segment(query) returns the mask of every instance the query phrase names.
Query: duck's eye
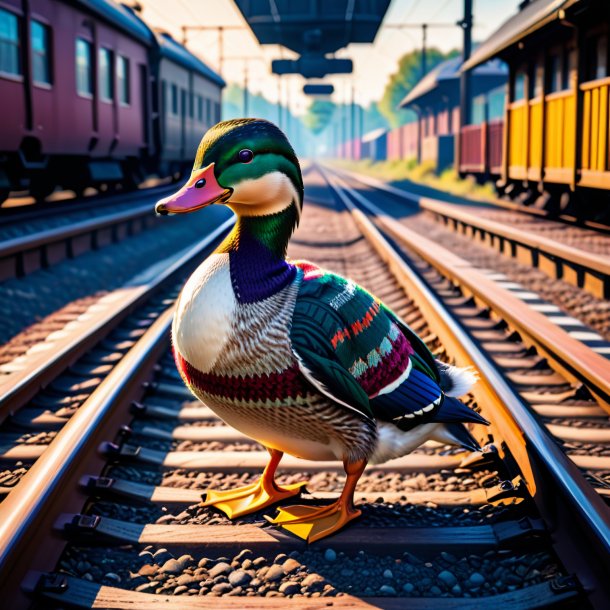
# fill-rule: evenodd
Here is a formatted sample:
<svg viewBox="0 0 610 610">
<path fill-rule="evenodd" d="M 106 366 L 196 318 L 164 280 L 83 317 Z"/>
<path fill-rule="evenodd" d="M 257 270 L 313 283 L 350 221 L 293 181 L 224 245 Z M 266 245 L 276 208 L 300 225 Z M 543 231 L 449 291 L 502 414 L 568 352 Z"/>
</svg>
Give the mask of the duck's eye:
<svg viewBox="0 0 610 610">
<path fill-rule="evenodd" d="M 196 187 L 194 188 L 201 188 L 205 186 L 206 182 L 207 181 L 203 178 L 197 181 L 194 186 Z"/>
<path fill-rule="evenodd" d="M 241 163 L 249 163 L 253 160 L 253 156 L 254 156 L 252 151 L 248 149 L 244 149 L 240 151 L 239 150 L 238 157 Z"/>
</svg>

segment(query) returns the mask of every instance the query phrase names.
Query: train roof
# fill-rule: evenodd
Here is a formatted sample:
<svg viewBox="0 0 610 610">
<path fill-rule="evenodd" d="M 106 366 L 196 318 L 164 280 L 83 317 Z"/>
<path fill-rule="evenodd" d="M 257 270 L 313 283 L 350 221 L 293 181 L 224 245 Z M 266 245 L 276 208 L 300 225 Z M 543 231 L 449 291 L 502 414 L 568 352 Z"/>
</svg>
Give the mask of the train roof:
<svg viewBox="0 0 610 610">
<path fill-rule="evenodd" d="M 571 6 L 580 2 L 582 0 L 533 0 L 512 17 L 505 22 L 485 41 L 477 48 L 469 59 L 462 65 L 462 70 L 470 70 L 496 56 L 520 40 L 551 22 L 560 18 L 560 11 L 565 10 Z"/>
<path fill-rule="evenodd" d="M 437 91 L 440 93 L 460 78 L 460 68 L 462 64 L 461 56 L 457 56 L 441 63 L 423 77 L 398 105 L 404 107 L 409 105 L 427 95 Z M 473 76 L 483 79 L 487 77 L 497 78 L 506 77 L 508 73 L 507 66 L 502 62 L 498 60 L 492 60 L 476 68 Z"/>
<path fill-rule="evenodd" d="M 170 34 L 166 32 L 157 32 L 157 38 L 160 47 L 161 55 L 188 69 L 193 70 L 205 78 L 213 82 L 222 88 L 227 85 L 220 75 L 219 75 L 200 59 L 185 47 L 172 38 Z"/>
<path fill-rule="evenodd" d="M 140 18 L 129 8 L 111 0 L 76 0 L 76 4 L 100 17 L 148 46 L 154 45 L 154 37 L 152 32 Z"/>
</svg>

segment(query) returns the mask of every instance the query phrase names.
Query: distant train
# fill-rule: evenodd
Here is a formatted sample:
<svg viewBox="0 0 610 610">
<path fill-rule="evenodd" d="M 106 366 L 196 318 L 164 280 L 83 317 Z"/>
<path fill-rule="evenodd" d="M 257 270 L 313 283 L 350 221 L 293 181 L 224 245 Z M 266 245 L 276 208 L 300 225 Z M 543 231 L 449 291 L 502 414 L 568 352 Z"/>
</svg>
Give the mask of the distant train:
<svg viewBox="0 0 610 610">
<path fill-rule="evenodd" d="M 433 160 L 439 170 L 453 163 L 460 174 L 495 180 L 501 193 L 525 205 L 533 205 L 553 212 L 564 211 L 579 217 L 610 221 L 610 5 L 607 0 L 525 0 L 517 13 L 477 48 L 469 60 L 455 71 L 455 78 L 450 86 L 437 75 L 435 84 L 428 91 L 437 90 L 438 104 L 422 91 L 405 101 L 420 105 L 417 121 L 386 133 L 371 134 L 360 143 L 346 143 L 337 152 L 339 156 L 372 158 Z M 472 80 L 485 63 L 501 58 L 508 66 L 507 86 L 473 94 L 470 124 L 459 127 L 459 70 L 472 70 Z"/>
<path fill-rule="evenodd" d="M 168 34 L 154 32 L 132 10 L 111 0 L 0 0 L 0 94 L 2 114 L 0 118 L 0 204 L 12 190 L 27 190 L 40 201 L 58 186 L 80 194 L 89 186 L 115 185 L 119 183 L 125 188 L 134 188 L 147 172 L 176 177 L 191 164 L 201 133 L 220 120 L 223 79 Z"/>
</svg>

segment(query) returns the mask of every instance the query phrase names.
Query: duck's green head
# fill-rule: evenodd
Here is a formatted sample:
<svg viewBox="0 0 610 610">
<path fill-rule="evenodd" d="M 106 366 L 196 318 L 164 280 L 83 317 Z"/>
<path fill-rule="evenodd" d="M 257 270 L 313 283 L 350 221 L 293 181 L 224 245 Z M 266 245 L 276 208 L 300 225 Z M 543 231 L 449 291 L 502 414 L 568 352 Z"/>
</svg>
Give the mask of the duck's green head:
<svg viewBox="0 0 610 610">
<path fill-rule="evenodd" d="M 160 214 L 191 212 L 215 203 L 227 204 L 238 216 L 264 216 L 277 213 L 291 206 L 295 207 L 296 219 L 300 216 L 303 197 L 303 182 L 298 160 L 284 133 L 271 122 L 261 119 L 246 118 L 221 122 L 211 128 L 204 136 L 199 146 L 191 175 L 186 184 L 176 193 L 158 202 L 155 209 Z"/>
</svg>

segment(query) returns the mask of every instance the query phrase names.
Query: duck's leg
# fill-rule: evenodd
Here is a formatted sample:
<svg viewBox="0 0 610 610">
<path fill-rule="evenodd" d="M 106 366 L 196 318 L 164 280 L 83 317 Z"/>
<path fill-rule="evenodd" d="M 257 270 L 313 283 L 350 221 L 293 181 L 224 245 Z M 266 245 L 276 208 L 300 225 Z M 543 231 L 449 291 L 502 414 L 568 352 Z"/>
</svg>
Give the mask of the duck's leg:
<svg viewBox="0 0 610 610">
<path fill-rule="evenodd" d="M 255 512 L 285 499 L 299 494 L 306 483 L 302 482 L 281 487 L 275 483 L 275 473 L 278 465 L 283 455 L 281 451 L 267 448 L 270 454 L 270 459 L 260 479 L 254 483 L 246 486 L 224 491 L 206 490 L 205 499 L 200 505 L 204 507 L 213 506 L 224 512 L 231 519 Z"/>
<path fill-rule="evenodd" d="M 343 462 L 347 477 L 345 485 L 340 496 L 334 503 L 322 507 L 298 505 L 279 508 L 278 516 L 274 519 L 266 517 L 269 522 L 283 527 L 308 542 L 312 542 L 325 537 L 339 530 L 352 520 L 360 516 L 362 512 L 355 508 L 353 498 L 357 483 L 367 463 L 364 459 L 353 463 Z"/>
</svg>

